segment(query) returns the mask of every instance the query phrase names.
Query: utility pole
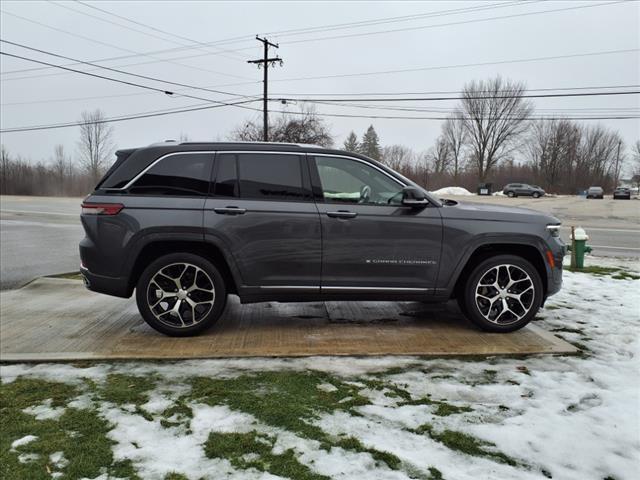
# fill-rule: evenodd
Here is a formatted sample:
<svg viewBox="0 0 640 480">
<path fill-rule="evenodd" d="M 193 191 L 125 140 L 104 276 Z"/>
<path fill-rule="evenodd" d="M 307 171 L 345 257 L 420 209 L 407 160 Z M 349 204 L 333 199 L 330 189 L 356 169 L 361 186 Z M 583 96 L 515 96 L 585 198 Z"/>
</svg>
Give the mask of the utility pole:
<svg viewBox="0 0 640 480">
<path fill-rule="evenodd" d="M 269 47 L 279 48 L 278 44 L 271 43 L 265 38 L 261 38 L 256 35 L 256 39 L 263 44 L 264 53 L 262 59 L 253 60 L 249 60 L 248 63 L 257 64 L 259 68 L 264 68 L 263 79 L 263 141 L 267 142 L 269 137 L 268 136 L 268 71 L 269 65 L 278 62 L 281 66 L 283 62 L 281 58 L 276 55 L 275 57 L 269 59 L 268 52 Z"/>
</svg>

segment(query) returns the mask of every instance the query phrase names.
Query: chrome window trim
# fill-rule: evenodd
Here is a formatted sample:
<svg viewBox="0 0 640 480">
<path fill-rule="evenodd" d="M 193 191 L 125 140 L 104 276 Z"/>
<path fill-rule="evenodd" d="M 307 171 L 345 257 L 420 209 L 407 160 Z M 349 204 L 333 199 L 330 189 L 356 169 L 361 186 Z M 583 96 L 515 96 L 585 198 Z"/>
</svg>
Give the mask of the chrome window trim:
<svg viewBox="0 0 640 480">
<path fill-rule="evenodd" d="M 112 187 L 108 188 L 104 188 L 104 190 L 113 191 L 123 191 L 128 189 L 148 171 L 157 164 L 161 161 L 168 157 L 176 155 L 203 154 L 215 154 L 217 151 L 182 151 L 178 152 L 172 152 L 164 155 L 158 158 L 151 163 L 140 172 L 124 186 L 120 188 L 116 188 Z"/>
<path fill-rule="evenodd" d="M 129 189 L 131 186 L 153 167 L 166 158 L 177 155 L 214 154 L 261 154 L 309 156 L 316 156 L 340 158 L 351 160 L 364 164 L 378 171 L 396 183 L 404 188 L 407 185 L 377 166 L 367 161 L 358 158 L 343 155 L 301 152 L 278 151 L 246 150 L 216 150 L 206 151 L 181 151 L 168 153 L 158 158 L 151 163 L 140 172 L 124 186 L 119 188 L 110 187 L 104 189 L 112 191 L 121 191 Z"/>
<path fill-rule="evenodd" d="M 318 156 L 327 157 L 342 158 L 355 161 L 364 164 L 373 168 L 377 170 L 395 182 L 403 187 L 407 187 L 407 185 L 384 170 L 372 163 L 358 158 L 349 156 L 334 154 L 311 153 L 307 153 L 308 156 Z"/>
</svg>

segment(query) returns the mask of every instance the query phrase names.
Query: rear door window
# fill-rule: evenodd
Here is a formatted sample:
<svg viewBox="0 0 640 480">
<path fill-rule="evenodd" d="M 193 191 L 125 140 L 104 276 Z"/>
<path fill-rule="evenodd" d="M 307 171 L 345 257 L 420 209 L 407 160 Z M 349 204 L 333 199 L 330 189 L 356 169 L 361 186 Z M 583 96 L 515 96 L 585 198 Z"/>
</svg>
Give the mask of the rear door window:
<svg viewBox="0 0 640 480">
<path fill-rule="evenodd" d="M 217 197 L 239 197 L 245 199 L 289 201 L 312 201 L 310 188 L 305 186 L 303 171 L 304 157 L 300 155 L 261 153 L 255 153 L 219 153 L 216 158 L 217 169 L 211 195 Z"/>
<path fill-rule="evenodd" d="M 209 189 L 209 180 L 213 155 L 209 153 L 180 153 L 166 156 L 153 165 L 137 180 L 128 191 L 133 194 L 160 196 L 206 196 Z"/>
</svg>

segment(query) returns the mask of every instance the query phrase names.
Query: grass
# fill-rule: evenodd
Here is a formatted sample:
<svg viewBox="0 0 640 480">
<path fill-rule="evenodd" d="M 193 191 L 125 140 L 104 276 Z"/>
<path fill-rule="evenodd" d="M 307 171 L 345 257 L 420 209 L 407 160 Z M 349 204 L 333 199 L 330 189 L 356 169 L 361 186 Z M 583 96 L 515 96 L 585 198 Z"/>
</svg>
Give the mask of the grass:
<svg viewBox="0 0 640 480">
<path fill-rule="evenodd" d="M 432 439 L 443 444 L 449 448 L 472 456 L 488 458 L 494 461 L 512 466 L 518 466 L 519 462 L 503 453 L 495 450 L 495 445 L 489 442 L 484 441 L 467 434 L 461 432 L 446 429 L 438 433 L 431 424 L 425 424 L 413 430 L 414 433 L 426 435 Z"/>
<path fill-rule="evenodd" d="M 598 276 L 603 276 L 607 275 L 614 279 L 623 280 L 636 280 L 640 279 L 640 275 L 635 274 L 621 268 L 617 267 L 611 267 L 599 266 L 595 265 L 593 266 L 586 266 L 580 269 L 569 267 L 565 268 L 569 271 L 573 272 L 586 273 Z"/>
<path fill-rule="evenodd" d="M 37 420 L 34 416 L 22 412 L 23 408 L 40 404 L 47 399 L 51 399 L 51 406 L 58 407 L 63 406 L 79 393 L 76 387 L 55 382 L 20 378 L 11 383 L 0 386 L 0 478 L 13 479 L 51 479 L 51 472 L 60 471 L 64 473 L 65 478 L 93 478 L 106 471 L 113 477 L 139 479 L 130 462 L 115 462 L 112 453 L 112 446 L 114 442 L 108 439 L 107 434 L 112 427 L 93 410 L 69 408 L 57 419 Z M 50 464 L 49 455 L 63 451 L 68 464 L 58 470 Z M 27 435 L 34 435 L 39 437 L 32 442 L 17 448 L 15 452 L 11 450 L 11 442 Z M 37 458 L 27 463 L 22 463 L 17 459 L 21 453 L 36 454 Z"/>
<path fill-rule="evenodd" d="M 392 469 L 401 469 L 401 460 L 393 454 L 364 446 L 354 438 L 340 439 L 333 438 L 311 422 L 321 414 L 345 410 L 352 415 L 360 416 L 354 409 L 370 403 L 368 399 L 360 395 L 358 387 L 341 381 L 325 373 L 313 372 L 265 372 L 228 379 L 215 379 L 198 377 L 188 380 L 193 390 L 181 400 L 200 402 L 211 405 L 226 405 L 233 409 L 251 414 L 264 424 L 290 431 L 308 439 L 318 441 L 322 449 L 329 450 L 334 446 L 362 453 L 369 453 L 378 462 L 382 462 Z M 337 388 L 328 392 L 317 387 L 323 384 L 330 384 Z M 360 382 L 382 388 L 381 384 L 374 381 L 364 380 Z M 401 389 L 390 388 L 392 392 L 402 396 Z"/>
<path fill-rule="evenodd" d="M 156 383 L 154 379 L 150 377 L 133 376 L 122 374 L 109 374 L 104 385 L 98 388 L 98 393 L 101 398 L 117 405 L 130 404 L 134 404 L 138 406 L 148 401 L 148 393 L 155 388 Z"/>
<path fill-rule="evenodd" d="M 219 458 L 228 459 L 235 468 L 246 470 L 250 468 L 254 468 L 260 471 L 287 478 L 299 480 L 329 480 L 329 477 L 314 473 L 309 468 L 298 461 L 293 450 L 289 449 L 279 454 L 274 454 L 272 450 L 275 442 L 275 438 L 252 431 L 248 433 L 227 433 L 211 432 L 205 444 L 205 454 L 210 458 Z"/>
</svg>

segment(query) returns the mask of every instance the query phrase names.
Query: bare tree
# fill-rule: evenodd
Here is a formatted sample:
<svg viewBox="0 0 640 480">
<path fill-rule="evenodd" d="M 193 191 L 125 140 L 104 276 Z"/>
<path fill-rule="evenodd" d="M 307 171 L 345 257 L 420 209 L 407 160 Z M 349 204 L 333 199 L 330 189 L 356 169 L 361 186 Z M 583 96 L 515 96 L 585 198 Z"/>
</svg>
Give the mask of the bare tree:
<svg viewBox="0 0 640 480">
<path fill-rule="evenodd" d="M 55 180 L 55 185 L 58 195 L 63 195 L 66 190 L 66 181 L 68 172 L 69 164 L 70 163 L 64 150 L 64 146 L 60 144 L 55 146 L 54 152 L 54 156 L 52 164 L 52 169 Z"/>
<path fill-rule="evenodd" d="M 531 103 L 523 99 L 525 84 L 503 80 L 500 76 L 486 81 L 474 81 L 466 85 L 463 91 L 460 105 L 457 110 L 455 116 L 463 119 L 464 126 L 469 138 L 469 145 L 471 152 L 471 157 L 475 162 L 479 180 L 483 182 L 493 167 L 517 146 L 517 142 L 527 127 L 533 108 Z"/>
<path fill-rule="evenodd" d="M 572 172 L 577 159 L 582 134 L 582 130 L 577 124 L 566 119 L 554 119 L 547 121 L 542 120 L 533 124 L 532 130 L 527 143 L 527 149 L 531 163 L 538 181 L 548 189 L 554 191 L 565 190 L 569 185 L 573 177 Z"/>
<path fill-rule="evenodd" d="M 454 185 L 458 186 L 460 172 L 463 166 L 464 150 L 468 137 L 466 129 L 463 121 L 451 115 L 445 122 L 442 127 L 442 136 L 448 146 L 451 157 L 451 166 L 453 175 Z"/>
<path fill-rule="evenodd" d="M 636 187 L 640 190 L 640 140 L 637 140 L 631 148 L 631 155 L 633 160 L 632 171 L 632 181 L 636 183 Z"/>
<path fill-rule="evenodd" d="M 269 141 L 276 142 L 305 143 L 319 145 L 328 147 L 333 145 L 333 138 L 328 127 L 322 118 L 317 115 L 313 107 L 303 107 L 298 114 L 284 114 L 269 126 Z M 230 135 L 231 140 L 250 141 L 262 141 L 263 135 L 262 124 L 251 121 L 249 121 L 244 124 L 236 128 Z"/>
<path fill-rule="evenodd" d="M 435 146 L 430 149 L 427 155 L 432 167 L 433 174 L 442 175 L 448 171 L 452 158 L 450 146 L 446 139 L 442 136 L 437 138 Z"/>
<path fill-rule="evenodd" d="M 381 158 L 382 163 L 397 171 L 402 171 L 415 160 L 415 154 L 411 149 L 402 145 L 391 145 L 391 146 L 382 147 Z"/>
<path fill-rule="evenodd" d="M 8 190 L 10 173 L 11 160 L 9 152 L 4 145 L 0 145 L 0 194 L 8 194 L 9 188 Z"/>
<path fill-rule="evenodd" d="M 83 167 L 89 175 L 94 184 L 99 180 L 114 149 L 113 140 L 113 128 L 104 121 L 105 117 L 101 110 L 98 109 L 92 112 L 86 111 L 82 113 L 80 124 L 80 137 L 78 145 L 80 160 Z"/>
<path fill-rule="evenodd" d="M 622 144 L 622 140 L 620 136 L 617 132 L 608 130 L 600 125 L 585 127 L 579 152 L 577 158 L 575 179 L 584 183 L 604 184 L 602 186 L 611 186 L 607 183 L 615 183 L 616 169 L 622 166 L 619 162 L 618 151 Z"/>
</svg>

